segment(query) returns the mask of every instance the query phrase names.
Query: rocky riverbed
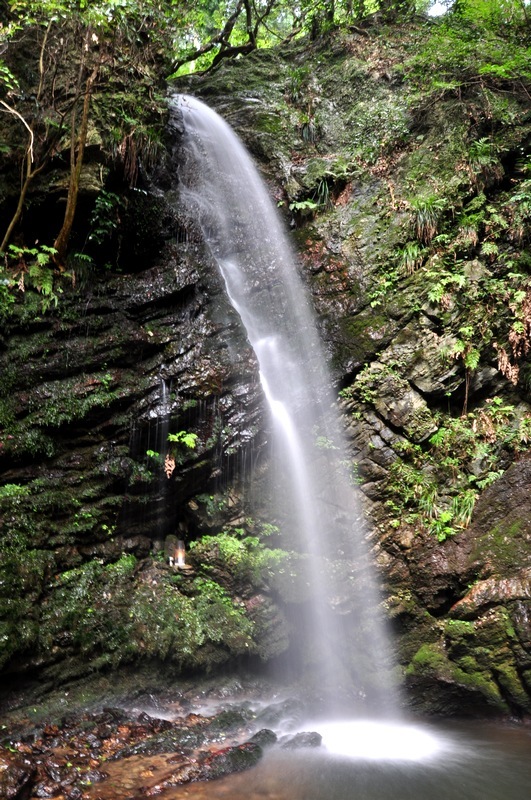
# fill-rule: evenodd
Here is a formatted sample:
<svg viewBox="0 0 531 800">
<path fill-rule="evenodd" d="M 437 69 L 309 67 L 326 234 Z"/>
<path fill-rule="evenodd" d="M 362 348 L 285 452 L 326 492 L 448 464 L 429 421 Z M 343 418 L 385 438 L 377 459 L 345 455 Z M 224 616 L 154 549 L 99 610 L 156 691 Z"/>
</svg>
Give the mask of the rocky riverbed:
<svg viewBox="0 0 531 800">
<path fill-rule="evenodd" d="M 86 692 L 96 690 L 97 683 L 85 689 L 57 692 L 47 698 L 46 709 L 38 703 L 4 712 L 0 744 L 0 797 L 10 800 L 27 800 L 31 798 L 57 798 L 61 800 L 122 800 L 155 796 L 167 789 L 192 782 L 209 781 L 248 769 L 258 763 L 265 749 L 274 747 L 284 750 L 321 747 L 321 736 L 316 732 L 294 732 L 307 712 L 302 701 L 277 694 L 263 682 L 212 681 L 197 687 L 136 689 L 95 704 L 88 710 L 75 706 Z M 270 692 L 269 699 L 264 699 L 264 691 Z"/>
</svg>

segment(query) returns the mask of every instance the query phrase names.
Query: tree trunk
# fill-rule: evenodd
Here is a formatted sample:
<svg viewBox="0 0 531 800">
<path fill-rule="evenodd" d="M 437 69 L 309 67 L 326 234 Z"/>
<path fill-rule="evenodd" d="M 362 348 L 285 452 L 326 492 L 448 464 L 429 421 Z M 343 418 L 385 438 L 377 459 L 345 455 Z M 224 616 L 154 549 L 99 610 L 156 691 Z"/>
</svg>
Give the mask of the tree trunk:
<svg viewBox="0 0 531 800">
<path fill-rule="evenodd" d="M 21 114 L 10 106 L 4 101 L 0 99 L 0 104 L 4 107 L 6 111 L 20 119 L 26 128 L 29 134 L 29 140 L 26 152 L 25 161 L 26 167 L 16 210 L 9 224 L 0 246 L 0 252 L 4 252 L 8 244 L 14 229 L 21 217 L 28 188 L 32 180 L 43 168 L 46 161 L 46 156 L 42 161 L 41 165 L 34 169 L 32 167 L 34 155 L 33 151 L 34 137 L 34 132 L 28 123 Z"/>
<path fill-rule="evenodd" d="M 98 70 L 97 65 L 86 82 L 80 128 L 76 154 L 76 120 L 77 114 L 75 106 L 72 112 L 71 137 L 71 168 L 69 186 L 65 214 L 62 227 L 54 243 L 56 251 L 54 259 L 60 268 L 64 268 L 66 260 L 67 248 L 73 224 L 77 203 L 79 184 L 88 130 L 89 115 L 93 84 L 96 78 Z"/>
</svg>

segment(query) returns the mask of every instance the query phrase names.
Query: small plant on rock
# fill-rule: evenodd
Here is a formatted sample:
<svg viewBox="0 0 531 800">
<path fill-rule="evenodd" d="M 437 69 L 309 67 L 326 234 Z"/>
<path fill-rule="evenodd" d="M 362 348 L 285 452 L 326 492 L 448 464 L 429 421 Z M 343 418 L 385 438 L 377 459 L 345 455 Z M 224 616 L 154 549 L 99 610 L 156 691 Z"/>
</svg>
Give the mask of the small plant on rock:
<svg viewBox="0 0 531 800">
<path fill-rule="evenodd" d="M 179 446 L 191 450 L 195 449 L 198 441 L 198 435 L 193 433 L 182 430 L 174 434 L 168 434 L 168 442 L 178 446 L 166 454 L 164 462 L 164 470 L 168 480 L 172 475 L 178 462 L 182 461 L 182 456 L 179 452 Z"/>
<path fill-rule="evenodd" d="M 445 199 L 433 194 L 428 196 L 416 198 L 410 203 L 415 217 L 415 226 L 417 235 L 419 240 L 426 245 L 430 243 L 438 232 L 440 219 L 443 212 L 446 208 L 447 204 Z"/>
<path fill-rule="evenodd" d="M 424 260 L 425 250 L 418 241 L 409 241 L 398 252 L 398 258 L 399 266 L 406 275 L 411 275 L 421 266 Z"/>
</svg>

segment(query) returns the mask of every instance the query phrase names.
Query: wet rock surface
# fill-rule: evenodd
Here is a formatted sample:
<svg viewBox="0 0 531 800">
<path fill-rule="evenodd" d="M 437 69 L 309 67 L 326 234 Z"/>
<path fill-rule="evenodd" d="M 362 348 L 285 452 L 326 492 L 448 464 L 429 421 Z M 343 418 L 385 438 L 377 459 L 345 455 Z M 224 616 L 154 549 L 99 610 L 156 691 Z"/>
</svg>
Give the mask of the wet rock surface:
<svg viewBox="0 0 531 800">
<path fill-rule="evenodd" d="M 281 748 L 285 750 L 294 750 L 302 748 L 311 748 L 320 747 L 322 744 L 322 736 L 317 732 L 301 732 L 291 737 L 284 737 L 280 743 Z"/>
<path fill-rule="evenodd" d="M 54 723 L 28 723 L 23 710 L 8 718 L 13 726 L 9 734 L 5 725 L 0 744 L 0 785 L 3 797 L 15 800 L 60 797 L 76 800 L 110 800 L 116 798 L 156 796 L 168 788 L 192 782 L 213 780 L 252 768 L 260 760 L 265 749 L 277 746 L 278 740 L 284 749 L 320 747 L 321 739 L 319 733 L 300 733 L 279 739 L 274 731 L 259 726 L 259 717 L 269 713 L 267 701 L 237 700 L 238 687 L 220 681 L 216 689 L 179 691 L 156 688 L 137 691 L 136 703 L 125 707 L 105 706 L 93 711 L 71 710 Z M 150 703 L 150 712 L 137 710 L 144 703 Z M 269 709 L 278 715 L 278 703 L 273 702 Z M 221 694 L 233 692 L 234 697 L 223 700 Z M 287 724 L 281 716 L 277 723 Z"/>
<path fill-rule="evenodd" d="M 492 713 L 503 712 L 526 716 L 531 710 L 528 694 L 530 689 L 529 622 L 531 613 L 529 500 L 529 482 L 531 461 L 527 455 L 512 466 L 483 494 L 470 527 L 440 547 L 431 542 L 426 543 L 420 559 L 413 549 L 407 557 L 412 582 L 433 617 L 431 625 L 418 619 L 422 632 L 417 636 L 412 632 L 407 634 L 412 659 L 407 670 L 407 678 L 415 692 L 435 679 L 442 683 L 438 702 L 430 691 L 429 703 L 419 702 L 420 708 L 439 704 L 439 713 L 459 713 L 459 705 L 478 709 L 485 700 Z M 396 606 L 396 616 L 406 618 L 414 610 L 415 602 L 403 595 L 402 607 Z"/>
<path fill-rule="evenodd" d="M 5 756 L 1 753 L 0 758 L 0 796 L 8 800 L 24 800 L 31 796 L 32 788 L 35 782 L 37 774 L 36 767 L 32 766 L 30 762 L 21 757 L 17 758 L 11 754 Z"/>
</svg>

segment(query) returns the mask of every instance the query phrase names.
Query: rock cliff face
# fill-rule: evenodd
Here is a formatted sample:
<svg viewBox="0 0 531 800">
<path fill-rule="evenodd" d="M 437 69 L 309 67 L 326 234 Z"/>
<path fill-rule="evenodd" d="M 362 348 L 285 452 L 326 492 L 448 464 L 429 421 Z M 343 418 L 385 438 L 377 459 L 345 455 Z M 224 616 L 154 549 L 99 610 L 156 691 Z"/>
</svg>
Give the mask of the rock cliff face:
<svg viewBox="0 0 531 800">
<path fill-rule="evenodd" d="M 147 656 L 161 656 L 154 631 L 152 645 L 144 641 L 152 619 L 143 618 L 140 645 L 126 616 L 140 586 L 139 604 L 158 602 L 157 591 L 178 577 L 165 565 L 164 539 L 171 533 L 189 542 L 241 515 L 239 467 L 249 456 L 259 460 L 262 408 L 253 356 L 222 290 L 219 277 L 191 227 L 184 230 L 175 211 L 155 185 L 131 197 L 123 221 L 124 235 L 134 237 L 126 246 L 121 275 L 87 275 L 78 289 L 67 293 L 57 313 L 37 314 L 24 303 L 7 323 L 2 355 L 4 433 L 0 452 L 4 482 L 3 661 L 8 671 L 50 666 L 54 677 L 72 657 L 78 666 L 67 667 L 67 673 L 85 670 L 79 659 L 80 651 L 103 665 L 129 660 L 126 650 L 148 649 Z M 177 662 L 203 666 L 223 660 L 245 643 L 229 643 L 230 634 L 216 629 L 226 623 L 220 601 L 219 618 L 210 634 L 223 645 L 195 661 L 207 632 L 194 632 L 188 656 L 174 643 Z M 193 447 L 168 443 L 168 434 L 194 431 Z M 155 177 L 160 186 L 168 182 L 167 169 L 176 169 L 170 158 Z M 184 603 L 186 596 L 175 589 L 174 601 Z M 184 575 L 183 581 L 191 585 L 195 578 Z M 112 577 L 106 566 L 118 565 Z M 172 465 L 165 472 L 165 455 Z"/>
<path fill-rule="evenodd" d="M 531 126 L 518 96 L 511 97 L 512 124 L 495 115 L 481 94 L 414 103 L 400 67 L 400 52 L 372 31 L 252 55 L 209 76 L 186 79 L 175 89 L 202 97 L 234 127 L 258 162 L 299 249 L 301 270 L 313 296 L 321 330 L 334 370 L 368 521 L 367 528 L 410 704 L 433 713 L 528 713 L 531 709 L 529 501 L 531 413 L 525 363 L 520 363 L 528 348 L 529 221 L 519 233 L 514 224 L 516 188 L 526 182 L 515 157 L 528 154 Z M 289 582 L 274 566 L 283 560 L 275 530 L 260 515 L 260 487 L 267 479 L 266 424 L 254 358 L 193 223 L 173 200 L 179 129 L 171 133 L 167 153 L 133 191 L 123 187 L 115 271 L 98 268 L 77 276 L 77 287 L 66 289 L 57 308 L 43 312 L 29 292 L 4 324 L 1 344 L 0 455 L 5 556 L 2 575 L 1 661 L 6 676 L 37 670 L 43 678 L 55 680 L 136 659 L 169 659 L 181 670 L 208 668 L 249 652 L 268 660 L 290 646 L 285 607 L 302 600 L 292 559 Z M 187 542 L 190 572 L 175 572 L 166 564 L 172 535 Z M 492 162 L 479 166 L 470 154 L 489 129 Z M 32 207 L 44 208 L 49 189 L 45 175 L 33 190 Z M 167 443 L 167 434 L 194 433 L 194 446 Z"/>
</svg>

